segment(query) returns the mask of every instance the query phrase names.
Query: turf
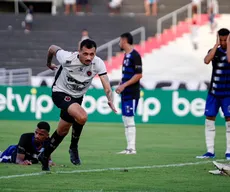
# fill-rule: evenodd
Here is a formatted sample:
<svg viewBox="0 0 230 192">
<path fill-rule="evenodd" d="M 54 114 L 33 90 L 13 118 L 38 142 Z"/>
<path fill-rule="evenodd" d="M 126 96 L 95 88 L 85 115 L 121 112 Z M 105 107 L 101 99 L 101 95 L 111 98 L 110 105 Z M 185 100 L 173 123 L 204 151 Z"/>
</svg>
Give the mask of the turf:
<svg viewBox="0 0 230 192">
<path fill-rule="evenodd" d="M 57 165 L 51 168 L 51 174 L 45 174 L 30 176 L 11 178 L 2 178 L 3 176 L 18 175 L 41 172 L 41 165 L 24 166 L 9 164 L 0 164 L 0 192 L 6 192 L 10 191 L 15 192 L 19 191 L 28 192 L 59 192 L 102 191 L 131 191 L 176 192 L 205 192 L 228 191 L 230 187 L 230 177 L 209 175 L 208 170 L 214 169 L 210 160 L 195 159 L 195 155 L 201 155 L 205 152 L 204 131 L 203 126 L 183 125 L 175 125 L 137 124 L 137 155 L 117 155 L 116 152 L 123 150 L 126 146 L 124 134 L 124 129 L 122 124 L 116 124 L 88 123 L 84 128 L 80 142 L 80 146 L 79 150 L 82 162 L 82 166 L 75 166 L 70 163 L 69 158 L 68 149 L 70 142 L 70 135 L 67 136 L 56 151 L 52 155 L 53 160 Z M 34 131 L 37 121 L 0 121 L 0 150 L 4 150 L 8 145 L 17 143 L 21 133 Z M 216 140 L 216 153 L 217 159 L 223 159 L 225 151 L 225 127 L 217 127 Z M 52 133 L 57 125 L 57 122 L 50 122 L 52 126 Z M 109 170 L 107 168 L 120 168 L 122 169 Z M 185 164 L 198 162 L 198 164 Z M 185 163 L 184 167 L 178 165 Z M 126 167 L 129 171 L 123 171 Z M 83 170 L 88 170 L 88 172 L 83 172 Z M 158 167 L 156 165 L 164 165 Z"/>
</svg>

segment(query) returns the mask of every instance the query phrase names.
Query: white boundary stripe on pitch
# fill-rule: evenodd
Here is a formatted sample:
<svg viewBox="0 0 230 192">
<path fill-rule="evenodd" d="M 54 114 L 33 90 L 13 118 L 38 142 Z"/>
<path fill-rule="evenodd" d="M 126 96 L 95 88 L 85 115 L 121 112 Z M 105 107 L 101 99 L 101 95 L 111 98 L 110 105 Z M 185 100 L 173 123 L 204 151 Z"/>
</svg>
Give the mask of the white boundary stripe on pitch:
<svg viewBox="0 0 230 192">
<path fill-rule="evenodd" d="M 64 174 L 81 173 L 87 173 L 96 172 L 113 171 L 120 170 L 120 171 L 124 170 L 145 169 L 163 168 L 172 167 L 181 167 L 185 166 L 196 165 L 205 164 L 213 162 L 214 161 L 200 161 L 198 162 L 191 162 L 187 163 L 171 164 L 160 165 L 144 166 L 126 167 L 120 168 L 122 167 L 114 168 L 109 168 L 97 169 L 79 170 L 65 171 L 61 171 L 51 172 L 52 173 L 57 174 Z M 41 172 L 32 173 L 24 174 L 12 175 L 4 176 L 0 176 L 0 179 L 8 179 L 22 177 L 37 176 L 42 175 L 49 174 L 50 172 L 44 172 L 45 171 Z M 218 161 L 225 161 L 223 160 L 215 160 Z"/>
</svg>

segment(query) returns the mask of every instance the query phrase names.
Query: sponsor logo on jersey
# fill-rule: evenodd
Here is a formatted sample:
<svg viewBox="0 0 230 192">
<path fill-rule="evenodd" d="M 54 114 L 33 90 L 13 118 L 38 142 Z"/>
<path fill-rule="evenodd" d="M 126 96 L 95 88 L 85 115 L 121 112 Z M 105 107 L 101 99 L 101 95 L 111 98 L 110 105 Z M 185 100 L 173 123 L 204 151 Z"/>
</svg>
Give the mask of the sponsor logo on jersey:
<svg viewBox="0 0 230 192">
<path fill-rule="evenodd" d="M 65 96 L 64 100 L 67 102 L 71 101 L 71 97 L 69 96 Z"/>
<path fill-rule="evenodd" d="M 87 75 L 90 76 L 92 75 L 92 72 L 91 71 L 87 71 Z"/>
<path fill-rule="evenodd" d="M 83 68 L 81 66 L 78 70 L 79 72 L 83 72 Z"/>
</svg>

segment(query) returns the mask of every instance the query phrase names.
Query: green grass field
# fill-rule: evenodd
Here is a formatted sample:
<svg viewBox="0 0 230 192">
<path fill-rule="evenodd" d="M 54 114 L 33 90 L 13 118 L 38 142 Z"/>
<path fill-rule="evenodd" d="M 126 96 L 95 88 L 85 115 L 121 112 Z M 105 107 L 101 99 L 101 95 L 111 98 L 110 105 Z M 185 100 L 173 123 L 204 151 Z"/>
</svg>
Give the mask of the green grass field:
<svg viewBox="0 0 230 192">
<path fill-rule="evenodd" d="M 137 155 L 117 155 L 116 152 L 123 150 L 126 146 L 124 134 L 124 129 L 122 124 L 100 124 L 88 123 L 84 128 L 79 147 L 82 164 L 81 166 L 75 166 L 70 163 L 69 158 L 68 149 L 70 142 L 70 136 L 67 136 L 59 147 L 52 156 L 57 165 L 51 168 L 51 174 L 40 174 L 41 170 L 41 165 L 37 165 L 25 166 L 9 164 L 0 164 L 0 192 L 6 192 L 10 191 L 15 192 L 19 191 L 28 192 L 59 192 L 102 191 L 131 191 L 176 192 L 221 192 L 230 190 L 230 177 L 209 175 L 208 171 L 214 169 L 211 160 L 202 160 L 195 159 L 195 155 L 202 155 L 205 151 L 204 134 L 204 130 L 203 126 L 174 125 L 157 125 L 137 124 Z M 4 150 L 8 145 L 17 143 L 21 133 L 34 131 L 35 126 L 37 122 L 27 121 L 0 121 L 0 150 Z M 216 153 L 217 159 L 224 159 L 225 147 L 225 127 L 217 127 L 216 140 Z M 53 132 L 58 122 L 51 122 Z M 18 177 L 4 177 L 14 175 L 20 176 Z M 124 172 L 124 168 L 128 168 L 128 172 Z M 34 175 L 24 175 L 29 173 L 34 173 Z M 113 170 L 108 168 L 122 168 Z"/>
</svg>

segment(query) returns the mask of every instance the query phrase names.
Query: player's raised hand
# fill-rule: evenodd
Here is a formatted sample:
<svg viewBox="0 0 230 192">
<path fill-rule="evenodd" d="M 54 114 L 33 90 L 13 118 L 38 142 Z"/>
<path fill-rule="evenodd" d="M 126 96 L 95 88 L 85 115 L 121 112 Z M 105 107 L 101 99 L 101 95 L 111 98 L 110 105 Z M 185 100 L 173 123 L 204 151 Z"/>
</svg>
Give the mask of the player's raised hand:
<svg viewBox="0 0 230 192">
<path fill-rule="evenodd" d="M 46 66 L 52 70 L 54 70 L 58 68 L 56 65 L 57 64 L 52 63 L 50 64 L 46 64 L 48 65 Z"/>
<path fill-rule="evenodd" d="M 220 45 L 220 41 L 219 34 L 217 32 L 216 45 L 219 46 Z"/>
<path fill-rule="evenodd" d="M 108 104 L 111 109 L 116 113 L 117 113 L 117 111 L 112 101 L 108 101 Z"/>
<path fill-rule="evenodd" d="M 227 38 L 227 43 L 230 44 L 230 33 Z"/>
</svg>

